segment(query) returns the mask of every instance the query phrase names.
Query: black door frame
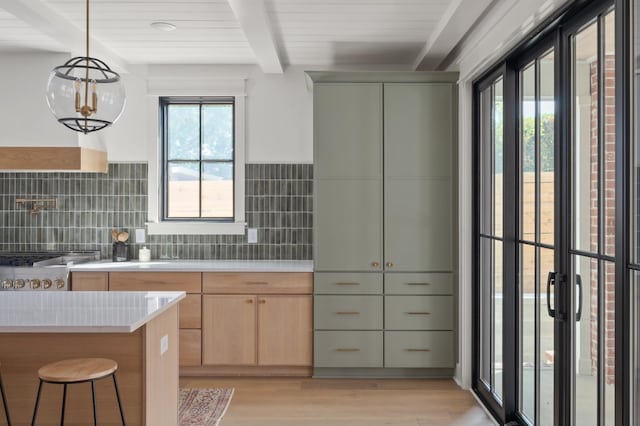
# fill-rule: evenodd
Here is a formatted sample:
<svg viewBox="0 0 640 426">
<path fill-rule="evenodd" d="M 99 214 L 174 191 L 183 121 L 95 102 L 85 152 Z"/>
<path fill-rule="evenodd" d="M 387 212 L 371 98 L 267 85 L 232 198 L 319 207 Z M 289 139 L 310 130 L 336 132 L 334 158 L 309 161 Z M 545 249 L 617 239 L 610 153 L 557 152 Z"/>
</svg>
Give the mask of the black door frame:
<svg viewBox="0 0 640 426">
<path fill-rule="evenodd" d="M 536 28 L 528 38 L 501 58 L 496 65 L 474 82 L 473 119 L 473 176 L 479 176 L 480 107 L 478 94 L 497 78 L 502 77 L 504 82 L 504 176 L 518 178 L 518 90 L 517 71 L 523 64 L 550 48 L 556 51 L 555 86 L 557 98 L 555 132 L 561 142 L 556 144 L 555 162 L 556 172 L 555 188 L 557 201 L 555 224 L 557 232 L 555 242 L 556 255 L 555 259 L 556 271 L 570 271 L 571 211 L 570 193 L 572 180 L 571 147 L 572 123 L 571 114 L 571 85 L 562 83 L 571 81 L 571 48 L 569 36 L 600 13 L 614 6 L 616 10 L 616 103 L 616 241 L 615 358 L 615 417 L 617 426 L 630 426 L 631 384 L 631 343 L 627 332 L 631 323 L 631 295 L 629 274 L 630 254 L 630 171 L 627 162 L 630 158 L 632 133 L 632 82 L 631 31 L 632 27 L 631 0 L 593 0 L 574 2 L 556 13 Z M 473 316 L 474 320 L 472 388 L 496 419 L 504 423 L 514 421 L 523 424 L 523 419 L 517 414 L 518 396 L 518 347 L 512 343 L 518 341 L 517 235 L 518 237 L 517 209 L 503 213 L 503 292 L 503 341 L 510 344 L 503 344 L 503 399 L 501 405 L 480 381 L 480 323 L 480 243 L 479 213 L 473 219 Z M 575 311 L 575 289 L 561 282 L 555 288 L 556 308 L 561 315 L 568 316 L 567 321 L 557 317 L 554 328 L 556 349 L 573 340 Z M 556 400 L 554 407 L 554 420 L 556 425 L 568 425 L 572 415 L 572 386 L 570 374 L 555 374 Z M 566 351 L 555 354 L 556 371 L 571 372 L 573 368 L 572 348 L 569 344 Z M 504 207 L 518 199 L 519 184 L 516 179 L 504 178 Z M 475 179 L 473 194 L 474 212 L 480 212 L 479 179 Z"/>
</svg>

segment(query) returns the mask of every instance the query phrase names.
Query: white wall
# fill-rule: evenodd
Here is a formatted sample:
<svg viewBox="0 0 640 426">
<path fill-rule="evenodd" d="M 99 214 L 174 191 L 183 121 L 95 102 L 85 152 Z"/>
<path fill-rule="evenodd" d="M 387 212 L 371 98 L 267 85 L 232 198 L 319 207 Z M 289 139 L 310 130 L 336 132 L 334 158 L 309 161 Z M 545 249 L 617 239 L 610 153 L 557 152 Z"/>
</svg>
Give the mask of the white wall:
<svg viewBox="0 0 640 426">
<path fill-rule="evenodd" d="M 459 91 L 459 245 L 459 307 L 459 362 L 456 373 L 456 379 L 461 386 L 467 388 L 471 387 L 472 357 L 472 235 L 472 182 L 476 177 L 471 175 L 472 165 L 472 92 L 473 82 L 484 72 L 554 11 L 571 0 L 549 0 L 542 2 L 527 0 L 500 0 L 457 48 L 458 53 L 453 59 L 449 68 L 460 72 Z"/>
</svg>

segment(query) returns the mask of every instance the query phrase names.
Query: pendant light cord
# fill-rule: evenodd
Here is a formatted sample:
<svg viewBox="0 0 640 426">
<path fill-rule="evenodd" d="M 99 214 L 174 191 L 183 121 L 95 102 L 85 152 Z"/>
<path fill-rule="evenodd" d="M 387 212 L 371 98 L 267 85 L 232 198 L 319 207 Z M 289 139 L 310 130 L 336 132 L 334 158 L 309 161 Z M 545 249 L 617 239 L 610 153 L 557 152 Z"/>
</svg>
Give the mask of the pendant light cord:
<svg viewBox="0 0 640 426">
<path fill-rule="evenodd" d="M 89 77 L 89 0 L 86 0 L 86 59 L 85 82 L 85 92 L 84 101 L 85 107 L 89 105 L 88 97 Z M 84 117 L 85 125 L 85 130 L 87 126 L 87 116 Z M 86 135 L 86 129 L 85 132 Z"/>
</svg>

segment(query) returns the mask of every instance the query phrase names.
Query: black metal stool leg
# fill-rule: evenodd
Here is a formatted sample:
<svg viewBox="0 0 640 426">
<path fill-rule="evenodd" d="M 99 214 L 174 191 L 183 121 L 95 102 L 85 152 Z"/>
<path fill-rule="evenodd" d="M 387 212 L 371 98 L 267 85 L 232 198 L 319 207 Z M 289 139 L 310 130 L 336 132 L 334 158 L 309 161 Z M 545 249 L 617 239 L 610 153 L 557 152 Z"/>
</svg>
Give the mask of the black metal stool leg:
<svg viewBox="0 0 640 426">
<path fill-rule="evenodd" d="M 97 426 L 97 420 L 96 405 L 95 386 L 95 382 L 96 381 L 92 380 L 91 381 L 92 394 L 93 408 L 94 426 Z"/>
<path fill-rule="evenodd" d="M 39 403 L 41 395 L 42 385 L 43 387 L 43 381 L 41 380 L 40 379 L 39 384 L 38 391 L 35 405 L 32 419 L 31 426 L 34 426 L 36 420 Z"/>
<path fill-rule="evenodd" d="M 67 384 L 65 382 L 63 390 L 63 398 L 62 405 L 61 418 L 60 425 L 63 426 L 64 424 L 65 411 L 66 401 L 67 388 Z"/>
<path fill-rule="evenodd" d="M 123 409 L 121 402 L 116 376 L 116 375 L 115 371 L 112 376 L 113 378 L 114 385 L 118 404 L 120 412 L 122 423 L 123 426 L 125 426 L 126 425 L 125 420 Z"/>
<path fill-rule="evenodd" d="M 11 423 L 6 396 L 2 380 L 2 377 L 0 373 L 0 391 L 2 398 L 5 414 L 8 426 L 11 426 Z"/>
</svg>

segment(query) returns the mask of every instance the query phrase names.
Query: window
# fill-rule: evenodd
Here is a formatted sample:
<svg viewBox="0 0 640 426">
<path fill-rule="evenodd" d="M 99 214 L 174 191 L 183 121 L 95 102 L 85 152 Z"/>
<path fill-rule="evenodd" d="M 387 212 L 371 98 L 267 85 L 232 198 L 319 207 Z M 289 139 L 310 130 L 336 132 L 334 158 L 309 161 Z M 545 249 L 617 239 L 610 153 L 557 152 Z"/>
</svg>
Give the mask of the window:
<svg viewBox="0 0 640 426">
<path fill-rule="evenodd" d="M 234 98 L 226 97 L 193 98 L 188 97 L 162 97 L 160 101 L 161 112 L 162 150 L 163 165 L 162 170 L 162 220 L 215 221 L 234 221 L 234 171 L 235 165 Z"/>
</svg>

